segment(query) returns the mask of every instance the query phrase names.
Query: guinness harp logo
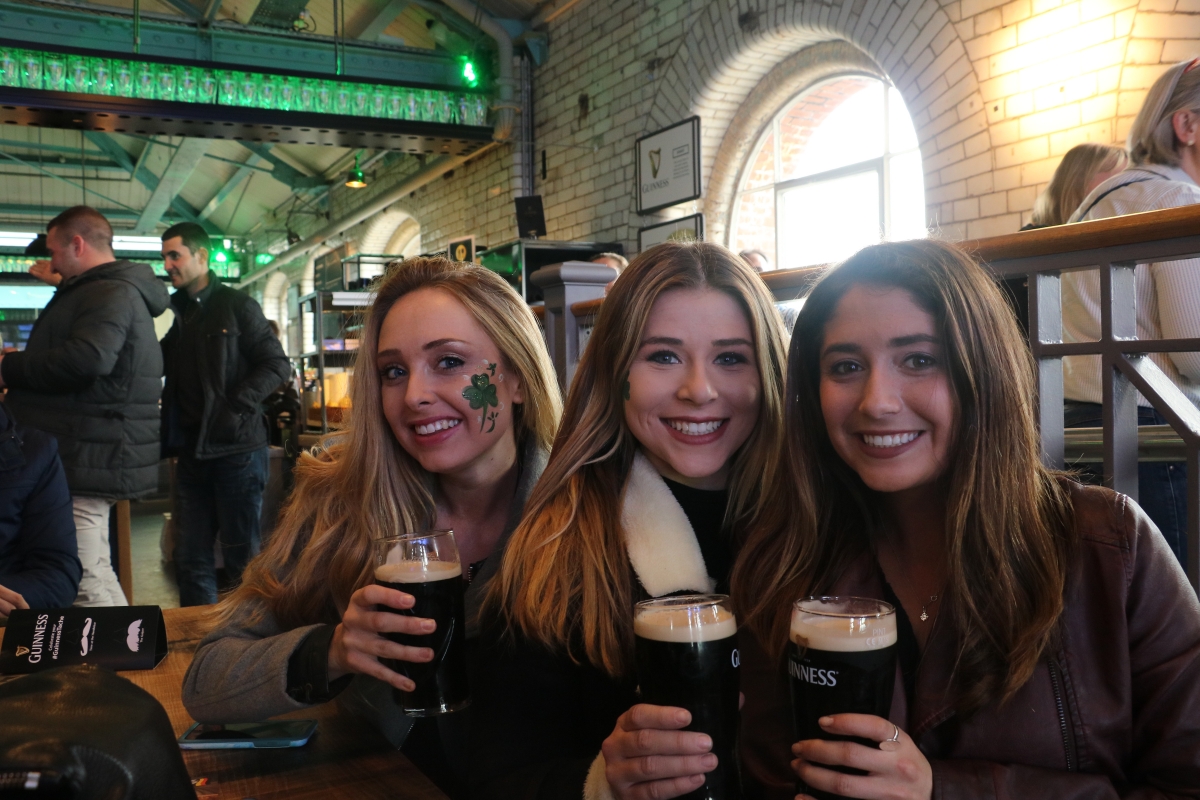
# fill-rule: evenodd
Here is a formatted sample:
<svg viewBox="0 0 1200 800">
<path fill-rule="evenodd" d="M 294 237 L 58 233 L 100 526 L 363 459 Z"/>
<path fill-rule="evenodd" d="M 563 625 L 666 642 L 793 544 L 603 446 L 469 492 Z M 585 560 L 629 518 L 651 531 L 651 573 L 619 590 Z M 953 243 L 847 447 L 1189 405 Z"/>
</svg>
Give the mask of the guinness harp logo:
<svg viewBox="0 0 1200 800">
<path fill-rule="evenodd" d="M 661 148 L 648 151 L 652 172 L 652 178 L 657 178 L 661 164 L 661 156 L 662 152 Z"/>
<path fill-rule="evenodd" d="M 30 649 L 24 646 L 18 645 L 16 648 L 16 657 L 20 657 L 26 655 L 30 653 Z"/>
</svg>

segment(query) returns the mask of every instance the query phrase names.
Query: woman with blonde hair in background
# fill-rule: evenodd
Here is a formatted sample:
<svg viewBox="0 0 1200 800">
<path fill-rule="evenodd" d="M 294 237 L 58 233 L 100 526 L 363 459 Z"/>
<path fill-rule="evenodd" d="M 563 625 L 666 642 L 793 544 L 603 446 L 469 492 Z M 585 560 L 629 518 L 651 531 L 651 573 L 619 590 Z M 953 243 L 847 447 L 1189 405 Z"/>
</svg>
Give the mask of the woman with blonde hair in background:
<svg viewBox="0 0 1200 800">
<path fill-rule="evenodd" d="M 1170 66 L 1153 84 L 1129 133 L 1130 168 L 1097 186 L 1083 201 L 1070 220 L 1074 223 L 1200 203 L 1200 58 Z M 1138 339 L 1200 338 L 1200 259 L 1139 264 L 1135 269 L 1136 327 Z M 1138 465 L 1140 504 L 1164 535 L 1181 563 L 1186 563 L 1187 463 L 1143 462 Z M 1096 341 L 1101 333 L 1101 287 L 1097 271 L 1071 271 L 1062 276 L 1063 335 L 1066 342 Z M 1100 427 L 1103 367 L 1100 356 L 1077 356 L 1063 359 L 1066 426 L 1071 427 Z M 1149 358 L 1193 403 L 1200 404 L 1200 352 L 1150 353 Z M 1166 419 L 1143 398 L 1139 398 L 1139 425 L 1166 424 Z"/>
<path fill-rule="evenodd" d="M 427 634 L 433 621 L 376 611 L 377 606 L 411 609 L 413 596 L 374 584 L 373 539 L 437 527 L 454 529 L 466 581 L 468 652 L 475 638 L 479 599 L 546 460 L 562 408 L 557 381 L 534 316 L 521 299 L 499 276 L 481 267 L 435 258 L 414 258 L 392 266 L 381 281 L 365 320 L 350 389 L 353 410 L 349 428 L 326 438 L 319 453 L 301 455 L 291 496 L 269 545 L 250 564 L 239 587 L 218 606 L 219 627 L 202 641 L 184 681 L 183 701 L 191 716 L 204 723 L 260 720 L 334 698 L 371 716 L 384 733 L 452 796 L 460 797 L 462 712 L 413 722 L 392 699 L 393 688 L 412 692 L 413 681 L 381 664 L 379 658 L 425 663 L 434 657 L 431 649 L 402 646 L 385 638 L 388 633 Z M 481 381 L 495 388 L 494 399 L 481 409 L 466 389 Z"/>
<path fill-rule="evenodd" d="M 623 271 L 605 301 L 569 391 L 564 420 L 551 457 L 484 603 L 471 732 L 472 790 L 479 799 L 674 797 L 701 786 L 718 761 L 705 734 L 681 731 L 690 718 L 684 709 L 637 703 L 633 670 L 635 602 L 681 592 L 726 592 L 736 542 L 769 501 L 763 489 L 773 481 L 780 451 L 785 335 L 771 296 L 753 270 L 727 249 L 710 243 L 663 243 L 642 253 Z"/>
<path fill-rule="evenodd" d="M 1036 200 L 1032 214 L 1032 221 L 1021 230 L 1034 229 L 1065 224 L 1083 200 L 1097 186 L 1125 169 L 1129 161 L 1128 155 L 1123 148 L 1103 144 L 1085 143 L 1074 146 L 1063 156 L 1046 189 Z"/>
</svg>

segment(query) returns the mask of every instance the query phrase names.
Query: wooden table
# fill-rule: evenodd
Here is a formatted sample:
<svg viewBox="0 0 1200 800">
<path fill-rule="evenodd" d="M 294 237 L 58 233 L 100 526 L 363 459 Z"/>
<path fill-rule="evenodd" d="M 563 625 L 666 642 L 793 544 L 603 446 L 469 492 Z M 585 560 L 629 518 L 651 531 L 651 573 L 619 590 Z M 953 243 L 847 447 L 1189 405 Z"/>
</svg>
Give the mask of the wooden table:
<svg viewBox="0 0 1200 800">
<path fill-rule="evenodd" d="M 334 703 L 329 703 L 285 716 L 318 719 L 317 732 L 305 747 L 271 750 L 182 751 L 191 778 L 208 778 L 208 786 L 197 789 L 200 798 L 271 800 L 332 798 L 353 800 L 446 800 L 446 796 L 403 755 L 397 751 L 368 723 L 337 712 Z M 181 703 L 181 683 L 198 644 L 211 626 L 205 616 L 210 607 L 164 610 L 170 654 L 153 670 L 118 673 L 154 696 L 165 708 L 178 737 L 194 722 Z"/>
</svg>

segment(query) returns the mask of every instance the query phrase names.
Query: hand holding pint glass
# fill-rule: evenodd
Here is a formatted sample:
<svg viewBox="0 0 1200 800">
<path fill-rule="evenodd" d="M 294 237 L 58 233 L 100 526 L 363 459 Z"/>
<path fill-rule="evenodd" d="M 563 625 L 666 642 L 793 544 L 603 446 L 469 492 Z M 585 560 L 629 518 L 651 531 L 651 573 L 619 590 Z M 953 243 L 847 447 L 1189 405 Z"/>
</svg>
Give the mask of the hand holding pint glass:
<svg viewBox="0 0 1200 800">
<path fill-rule="evenodd" d="M 431 648 L 434 658 L 428 662 L 384 661 L 388 667 L 410 678 L 416 686 L 411 692 L 395 690 L 396 700 L 409 716 L 433 716 L 466 708 L 470 701 L 465 650 L 465 589 L 459 557 L 452 531 L 428 531 L 420 533 L 388 537 L 375 541 L 375 580 L 377 584 L 413 596 L 414 602 L 410 609 L 397 609 L 381 605 L 378 610 L 434 620 L 436 628 L 429 634 L 389 633 L 388 638 L 401 645 Z"/>
<path fill-rule="evenodd" d="M 886 719 L 890 710 L 895 682 L 897 633 L 895 609 L 887 603 L 869 598 L 847 597 L 809 597 L 793 604 L 787 666 L 790 680 L 796 735 L 802 746 L 810 740 L 849 741 L 877 750 L 881 740 L 902 735 Z M 819 722 L 835 715 L 868 715 L 877 719 L 871 724 L 885 728 L 879 739 L 833 732 Z M 801 790 L 821 800 L 841 797 L 808 785 Z M 829 770 L 862 776 L 868 772 L 833 763 L 824 764 Z"/>
<path fill-rule="evenodd" d="M 704 785 L 683 796 L 692 800 L 730 800 L 741 796 L 735 760 L 738 717 L 740 660 L 737 647 L 735 618 L 730 608 L 729 598 L 723 595 L 682 595 L 643 601 L 636 605 L 634 623 L 637 674 L 643 701 L 651 705 L 686 709 L 692 720 L 685 730 L 707 734 L 712 740 L 711 752 L 718 759 L 715 768 L 706 773 Z"/>
</svg>

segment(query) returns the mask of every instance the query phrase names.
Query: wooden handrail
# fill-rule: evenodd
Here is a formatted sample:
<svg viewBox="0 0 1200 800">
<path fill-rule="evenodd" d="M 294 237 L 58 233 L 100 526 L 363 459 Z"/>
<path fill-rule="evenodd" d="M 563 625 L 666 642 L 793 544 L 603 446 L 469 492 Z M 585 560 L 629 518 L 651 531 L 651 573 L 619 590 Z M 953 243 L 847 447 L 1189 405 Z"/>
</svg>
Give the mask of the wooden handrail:
<svg viewBox="0 0 1200 800">
<path fill-rule="evenodd" d="M 795 290 L 798 296 L 803 291 L 810 287 L 830 265 L 817 265 L 794 269 L 769 271 L 761 275 L 770 290 L 777 295 L 790 290 Z"/>
<path fill-rule="evenodd" d="M 571 311 L 576 317 L 591 316 L 598 313 L 604 301 L 604 297 L 578 302 L 571 305 Z"/>
<path fill-rule="evenodd" d="M 1051 227 L 960 242 L 960 246 L 986 262 L 1059 254 L 1119 245 L 1137 244 L 1200 234 L 1200 205 L 1192 205 Z"/>
<path fill-rule="evenodd" d="M 530 306 L 530 309 L 539 321 L 544 321 L 545 313 L 545 305 L 537 305 L 535 306 Z"/>
</svg>

